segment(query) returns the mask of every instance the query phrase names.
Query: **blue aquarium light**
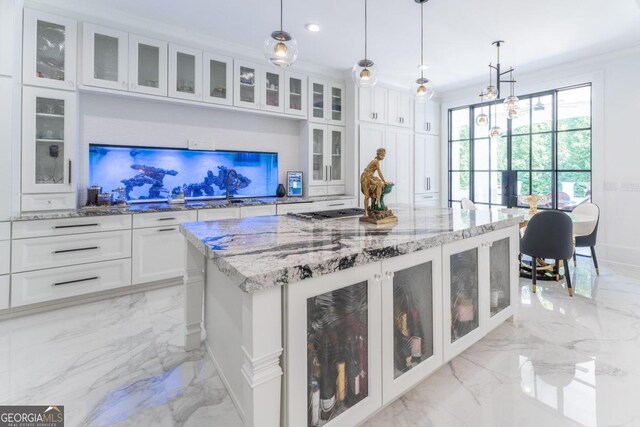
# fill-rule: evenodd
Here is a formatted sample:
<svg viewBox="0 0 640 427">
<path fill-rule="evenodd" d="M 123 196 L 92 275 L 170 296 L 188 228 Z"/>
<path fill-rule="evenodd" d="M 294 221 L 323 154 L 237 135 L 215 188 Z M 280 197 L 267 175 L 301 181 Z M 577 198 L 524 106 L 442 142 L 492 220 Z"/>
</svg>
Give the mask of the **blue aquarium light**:
<svg viewBox="0 0 640 427">
<path fill-rule="evenodd" d="M 187 199 L 209 199 L 224 198 L 226 194 L 227 172 L 233 168 L 237 173 L 237 179 L 231 179 L 229 193 L 236 197 L 262 197 L 275 196 L 278 184 L 278 153 L 229 151 L 206 151 L 166 148 L 158 148 L 89 144 L 89 184 L 101 186 L 107 192 L 122 186 L 125 190 L 127 201 L 134 202 L 166 201 L 170 196 L 177 195 L 183 190 Z"/>
</svg>

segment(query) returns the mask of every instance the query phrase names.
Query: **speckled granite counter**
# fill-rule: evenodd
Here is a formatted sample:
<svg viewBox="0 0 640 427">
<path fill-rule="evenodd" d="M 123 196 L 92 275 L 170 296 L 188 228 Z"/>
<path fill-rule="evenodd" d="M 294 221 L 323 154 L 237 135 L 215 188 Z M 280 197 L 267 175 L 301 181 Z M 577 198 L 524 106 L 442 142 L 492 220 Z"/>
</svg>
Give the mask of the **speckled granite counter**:
<svg viewBox="0 0 640 427">
<path fill-rule="evenodd" d="M 124 208 L 110 207 L 83 207 L 76 210 L 42 212 L 32 213 L 26 213 L 12 218 L 12 221 L 19 221 L 51 219 L 131 214 L 176 211 L 181 211 L 199 209 L 234 208 L 245 206 L 270 205 L 318 202 L 338 200 L 344 200 L 353 199 L 354 196 L 343 195 L 341 196 L 297 197 L 286 197 L 280 198 L 274 197 L 242 199 L 240 203 L 227 203 L 224 199 L 203 201 L 196 201 L 183 204 L 155 203 L 140 203 L 132 204 Z"/>
<path fill-rule="evenodd" d="M 233 220 L 181 224 L 181 231 L 196 248 L 244 291 L 249 293 L 306 279 L 421 250 L 518 224 L 520 216 L 491 211 L 471 211 L 452 209 L 403 207 L 393 208 L 399 219 L 398 224 L 376 225 L 363 223 L 356 217 L 325 221 L 306 221 L 288 216 L 259 217 Z"/>
</svg>

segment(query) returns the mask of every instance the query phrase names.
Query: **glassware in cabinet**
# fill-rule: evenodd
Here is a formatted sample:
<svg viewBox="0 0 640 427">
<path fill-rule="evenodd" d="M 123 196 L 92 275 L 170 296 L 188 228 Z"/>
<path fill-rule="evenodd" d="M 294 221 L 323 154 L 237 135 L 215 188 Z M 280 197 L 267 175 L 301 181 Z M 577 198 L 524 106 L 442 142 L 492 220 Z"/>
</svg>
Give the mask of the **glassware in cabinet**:
<svg viewBox="0 0 640 427">
<path fill-rule="evenodd" d="M 233 58 L 205 52 L 203 55 L 204 77 L 204 101 L 212 103 L 230 105 L 233 103 L 232 89 L 233 71 Z"/>
<path fill-rule="evenodd" d="M 473 248 L 450 256 L 450 274 L 451 280 L 450 285 L 451 341 L 452 343 L 463 337 L 480 326 L 479 319 L 479 293 L 478 248 Z"/>
<path fill-rule="evenodd" d="M 285 113 L 294 115 L 305 116 L 307 115 L 307 78 L 305 75 L 287 72 L 285 72 Z"/>
<path fill-rule="evenodd" d="M 23 83 L 25 84 L 69 90 L 75 90 L 76 86 L 77 23 L 75 20 L 25 8 L 24 13 L 23 58 Z"/>
<path fill-rule="evenodd" d="M 263 72 L 263 80 L 262 84 L 263 92 L 263 101 L 261 107 L 265 110 L 280 112 L 284 112 L 284 75 L 282 71 L 266 69 Z"/>
<path fill-rule="evenodd" d="M 172 97 L 191 100 L 202 100 L 202 52 L 195 49 L 169 44 L 169 96 Z"/>
<path fill-rule="evenodd" d="M 325 170 L 325 156 L 324 158 L 325 151 L 326 129 L 323 127 L 312 127 L 312 134 L 312 183 L 323 183 L 326 181 Z"/>
<path fill-rule="evenodd" d="M 262 83 L 260 67 L 256 64 L 245 62 L 240 62 L 236 60 L 234 63 L 234 105 L 254 109 L 261 109 L 261 83 Z"/>
<path fill-rule="evenodd" d="M 310 119 L 315 121 L 326 122 L 325 105 L 325 99 L 326 87 L 324 83 L 319 81 L 315 81 L 310 79 L 311 97 L 311 106 L 310 104 L 311 115 Z"/>
</svg>

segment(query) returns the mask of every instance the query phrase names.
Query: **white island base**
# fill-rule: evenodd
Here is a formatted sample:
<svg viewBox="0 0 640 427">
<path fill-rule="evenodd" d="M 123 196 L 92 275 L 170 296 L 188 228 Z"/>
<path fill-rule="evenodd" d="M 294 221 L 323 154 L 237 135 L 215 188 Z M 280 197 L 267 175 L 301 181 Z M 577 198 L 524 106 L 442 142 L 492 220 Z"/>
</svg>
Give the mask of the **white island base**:
<svg viewBox="0 0 640 427">
<path fill-rule="evenodd" d="M 351 426 L 360 423 L 419 383 L 452 358 L 482 338 L 491 330 L 512 316 L 518 280 L 518 221 L 496 223 L 491 220 L 481 228 L 453 239 L 440 238 L 440 244 L 401 254 L 388 250 L 368 252 L 370 257 L 377 256 L 379 260 L 276 286 L 250 291 L 222 271 L 234 261 L 220 267 L 220 259 L 203 254 L 201 245 L 187 243 L 187 271 L 185 278 L 186 349 L 191 350 L 201 347 L 202 326 L 206 331 L 205 345 L 246 426 Z M 376 249 L 387 237 L 373 232 L 367 243 Z"/>
</svg>

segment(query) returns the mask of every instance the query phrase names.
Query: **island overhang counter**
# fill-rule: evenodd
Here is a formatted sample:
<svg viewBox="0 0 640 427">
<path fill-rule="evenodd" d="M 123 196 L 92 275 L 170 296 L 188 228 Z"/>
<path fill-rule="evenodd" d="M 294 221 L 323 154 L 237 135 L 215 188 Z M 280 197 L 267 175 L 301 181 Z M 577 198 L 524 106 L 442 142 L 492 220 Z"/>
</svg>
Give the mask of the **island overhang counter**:
<svg viewBox="0 0 640 427">
<path fill-rule="evenodd" d="M 185 346 L 187 350 L 199 349 L 203 341 L 246 426 L 355 425 L 388 404 L 512 316 L 518 280 L 518 216 L 492 211 L 403 207 L 393 209 L 400 221 L 394 224 L 375 225 L 348 218 L 326 221 L 307 221 L 286 215 L 181 224 L 181 232 L 186 236 L 185 313 Z"/>
</svg>

